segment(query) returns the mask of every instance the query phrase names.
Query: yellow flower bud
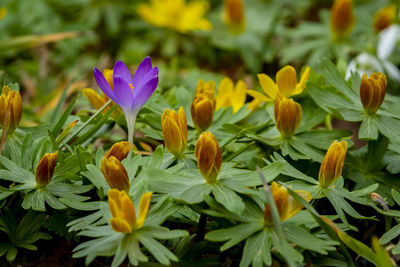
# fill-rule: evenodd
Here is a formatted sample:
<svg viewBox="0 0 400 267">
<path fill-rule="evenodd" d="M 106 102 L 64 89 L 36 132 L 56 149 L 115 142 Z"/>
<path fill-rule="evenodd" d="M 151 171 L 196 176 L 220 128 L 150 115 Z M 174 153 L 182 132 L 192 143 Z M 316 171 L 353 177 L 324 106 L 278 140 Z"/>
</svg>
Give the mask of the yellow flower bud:
<svg viewBox="0 0 400 267">
<path fill-rule="evenodd" d="M 134 230 L 138 229 L 142 227 L 147 216 L 150 205 L 152 194 L 152 192 L 145 193 L 140 199 L 139 208 L 139 218 L 137 219 L 135 207 L 131 199 L 128 194 L 124 191 L 120 191 L 116 189 L 112 189 L 108 191 L 108 196 L 109 206 L 112 216 L 110 223 L 114 231 L 119 232 L 126 233 L 130 233 Z"/>
<path fill-rule="evenodd" d="M 301 120 L 302 110 L 300 104 L 296 103 L 293 99 L 289 99 L 283 96 L 278 95 L 275 101 L 275 105 L 274 112 L 276 123 L 276 127 L 283 137 L 288 139 L 292 137 L 299 126 Z"/>
<path fill-rule="evenodd" d="M 106 180 L 110 187 L 110 188 L 115 189 L 128 191 L 130 186 L 128 174 L 125 168 L 121 162 L 124 158 L 126 158 L 129 152 L 131 146 L 129 142 L 125 141 L 121 141 L 123 142 L 118 142 L 114 144 L 104 156 L 101 162 L 101 170 L 104 175 Z"/>
<path fill-rule="evenodd" d="M 278 211 L 279 215 L 281 221 L 287 220 L 299 212 L 303 207 L 303 206 L 292 197 L 284 186 L 280 186 L 277 182 L 272 182 L 270 189 L 276 206 Z M 271 212 L 269 204 L 266 204 L 264 211 L 264 222 L 267 227 L 273 225 L 273 221 Z M 300 190 L 295 190 L 295 192 L 305 199 L 308 203 L 311 199 L 311 195 L 309 192 Z"/>
<path fill-rule="evenodd" d="M 325 155 L 325 156 L 320 167 L 319 174 L 318 178 L 320 186 L 327 187 L 334 183 L 341 175 L 346 155 L 347 149 L 347 142 L 343 140 L 342 142 L 333 141 Z"/>
<path fill-rule="evenodd" d="M 99 109 L 109 100 L 107 96 L 103 94 L 103 97 L 99 95 L 96 91 L 90 88 L 85 88 L 84 90 L 83 88 L 83 93 L 90 103 L 95 109 Z M 110 108 L 111 107 L 107 107 L 103 112 L 103 113 Z"/>
<path fill-rule="evenodd" d="M 208 97 L 207 94 L 198 94 L 194 99 L 191 106 L 191 114 L 194 126 L 200 131 L 204 131 L 210 127 L 212 123 L 213 118 L 214 104 L 214 100 Z"/>
<path fill-rule="evenodd" d="M 353 4 L 352 0 L 335 0 L 335 1 L 331 9 L 330 16 L 330 20 L 331 32 L 334 40 L 338 40 L 346 38 L 350 34 L 353 29 L 355 21 L 355 18 L 353 10 Z"/>
<path fill-rule="evenodd" d="M 1 9 L 0 7 L 0 19 L 2 19 L 7 13 L 7 9 L 2 7 Z"/>
<path fill-rule="evenodd" d="M 208 183 L 215 183 L 222 164 L 222 156 L 218 142 L 214 136 L 211 132 L 203 132 L 200 136 L 196 144 L 195 149 L 195 155 L 197 162 L 198 168 L 200 172 L 204 177 Z"/>
<path fill-rule="evenodd" d="M 225 0 L 225 20 L 226 24 L 230 27 L 230 30 L 234 33 L 240 33 L 244 31 L 246 26 L 245 15 L 243 1 L 241 0 Z"/>
<path fill-rule="evenodd" d="M 17 128 L 21 118 L 22 114 L 22 100 L 19 91 L 10 90 L 9 86 L 3 86 L 2 92 L 0 96 L 0 127 L 6 127 L 6 131 L 7 135 L 11 134 Z"/>
<path fill-rule="evenodd" d="M 387 82 L 385 74 L 380 73 L 372 73 L 369 78 L 364 74 L 361 81 L 360 92 L 360 96 L 364 109 L 367 113 L 371 115 L 375 114 L 383 102 L 385 97 L 386 91 Z"/>
<path fill-rule="evenodd" d="M 35 178 L 37 186 L 37 187 L 42 188 L 46 186 L 50 181 L 53 175 L 53 174 L 56 164 L 58 157 L 58 151 L 57 151 L 53 153 L 46 153 L 41 159 L 38 164 L 36 168 Z"/>
<path fill-rule="evenodd" d="M 174 110 L 165 109 L 161 118 L 161 123 L 165 146 L 168 150 L 168 151 L 174 155 L 178 158 L 183 154 L 186 149 L 187 143 L 187 123 L 184 108 L 180 107 L 177 114 Z"/>
<path fill-rule="evenodd" d="M 381 9 L 375 13 L 374 18 L 373 25 L 375 32 L 379 32 L 390 26 L 395 16 L 395 12 L 396 12 L 395 6 L 391 5 Z"/>
<path fill-rule="evenodd" d="M 103 74 L 106 80 L 112 89 L 113 89 L 113 70 L 111 69 L 104 69 L 103 72 Z"/>
<path fill-rule="evenodd" d="M 104 156 L 104 157 L 108 158 L 112 156 L 116 157 L 119 161 L 121 161 L 125 158 L 126 158 L 128 154 L 131 147 L 131 144 L 127 141 L 122 141 L 114 144 Z"/>
<path fill-rule="evenodd" d="M 125 168 L 122 164 L 120 160 L 113 156 L 109 156 L 111 157 L 103 157 L 102 161 L 101 162 L 101 170 L 107 182 L 112 189 L 125 190 L 129 190 L 130 184 L 128 174 Z"/>
</svg>

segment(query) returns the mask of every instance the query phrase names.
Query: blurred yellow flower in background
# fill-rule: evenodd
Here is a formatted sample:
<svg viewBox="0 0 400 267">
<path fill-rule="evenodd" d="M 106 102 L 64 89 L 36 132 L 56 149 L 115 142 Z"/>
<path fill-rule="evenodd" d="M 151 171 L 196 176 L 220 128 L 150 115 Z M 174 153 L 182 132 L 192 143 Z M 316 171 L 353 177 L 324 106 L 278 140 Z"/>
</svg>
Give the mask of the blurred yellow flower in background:
<svg viewBox="0 0 400 267">
<path fill-rule="evenodd" d="M 140 4 L 138 7 L 138 13 L 144 21 L 155 26 L 169 28 L 182 33 L 198 30 L 210 30 L 212 27 L 211 23 L 203 17 L 210 7 L 207 1 L 200 0 L 192 1 L 186 4 L 186 0 L 150 0 L 150 4 Z"/>
<path fill-rule="evenodd" d="M 0 8 L 0 19 L 2 19 L 7 13 L 7 12 L 6 8 Z"/>
<path fill-rule="evenodd" d="M 242 0 L 225 0 L 225 4 L 224 17 L 225 22 L 231 31 L 233 33 L 238 34 L 244 31 L 246 27 L 246 23 L 244 5 Z"/>
<path fill-rule="evenodd" d="M 306 67 L 302 73 L 299 83 L 297 83 L 297 74 L 295 68 L 289 65 L 287 65 L 279 70 L 276 74 L 276 84 L 267 74 L 258 74 L 258 78 L 261 86 L 265 94 L 259 92 L 254 90 L 248 90 L 247 93 L 253 97 L 263 102 L 271 102 L 275 100 L 278 93 L 285 97 L 290 97 L 302 93 L 306 87 L 306 83 L 309 77 L 310 69 L 309 67 Z"/>
<path fill-rule="evenodd" d="M 395 17 L 396 10 L 395 6 L 391 5 L 377 11 L 374 15 L 374 19 L 373 24 L 374 29 L 377 33 L 387 28 L 392 24 L 393 20 Z"/>
<path fill-rule="evenodd" d="M 354 27 L 355 21 L 355 17 L 353 9 L 353 4 L 352 0 L 335 0 L 335 1 L 331 9 L 330 16 L 330 24 L 332 36 L 334 40 L 339 40 L 344 39 L 350 34 Z"/>
</svg>

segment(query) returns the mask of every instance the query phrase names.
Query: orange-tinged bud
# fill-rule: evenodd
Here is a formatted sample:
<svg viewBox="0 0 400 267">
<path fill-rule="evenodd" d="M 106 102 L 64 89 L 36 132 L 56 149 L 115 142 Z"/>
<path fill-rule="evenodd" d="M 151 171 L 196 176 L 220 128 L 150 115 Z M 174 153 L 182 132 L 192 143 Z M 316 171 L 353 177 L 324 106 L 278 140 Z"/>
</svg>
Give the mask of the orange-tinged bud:
<svg viewBox="0 0 400 267">
<path fill-rule="evenodd" d="M 196 144 L 195 149 L 195 155 L 197 162 L 198 168 L 200 172 L 204 177 L 208 183 L 215 183 L 222 164 L 222 156 L 218 142 L 214 136 L 211 132 L 203 132 L 200 136 Z"/>
<path fill-rule="evenodd" d="M 103 97 L 99 95 L 96 91 L 90 88 L 85 88 L 84 90 L 83 88 L 83 93 L 90 103 L 95 109 L 99 109 L 109 100 L 107 96 L 104 95 Z M 105 109 L 109 109 L 109 107 Z"/>
<path fill-rule="evenodd" d="M 53 153 L 46 153 L 41 159 L 38 164 L 36 168 L 35 178 L 37 186 L 37 187 L 42 188 L 46 186 L 50 181 L 53 175 L 57 160 L 58 156 L 58 151 L 57 151 Z"/>
<path fill-rule="evenodd" d="M 367 113 L 371 115 L 375 114 L 381 105 L 384 100 L 386 92 L 387 81 L 385 75 L 381 73 L 372 73 L 369 78 L 364 74 L 361 81 L 360 92 L 360 96 L 364 109 Z"/>
<path fill-rule="evenodd" d="M 6 127 L 6 131 L 7 135 L 11 134 L 17 128 L 22 116 L 22 100 L 19 91 L 12 90 L 7 86 L 3 86 L 2 92 L 0 96 L 0 127 Z"/>
<path fill-rule="evenodd" d="M 213 118 L 214 104 L 214 100 L 210 98 L 205 94 L 198 94 L 194 99 L 191 106 L 191 114 L 194 126 L 200 131 L 204 131 L 210 127 L 212 123 Z"/>
<path fill-rule="evenodd" d="M 130 186 L 130 184 L 128 174 L 125 168 L 122 164 L 120 160 L 113 156 L 109 156 L 111 157 L 103 157 L 102 161 L 101 162 L 101 170 L 107 182 L 112 189 L 124 190 L 128 191 Z"/>
<path fill-rule="evenodd" d="M 177 114 L 174 110 L 165 109 L 161 118 L 161 122 L 162 130 L 164 138 L 164 143 L 169 152 L 176 156 L 174 157 L 180 158 L 186 149 L 187 143 L 187 123 L 184 108 L 180 107 Z"/>
<path fill-rule="evenodd" d="M 344 39 L 350 34 L 353 29 L 355 21 L 355 18 L 353 10 L 353 4 L 352 0 L 335 0 L 335 1 L 331 9 L 330 16 L 330 23 L 332 36 L 336 40 Z"/>
<path fill-rule="evenodd" d="M 394 17 L 395 19 L 395 14 L 396 10 L 394 5 L 390 5 L 376 12 L 374 16 L 373 26 L 375 31 L 377 33 L 387 28 L 392 24 Z"/>
<path fill-rule="evenodd" d="M 139 217 L 137 220 L 136 211 L 134 205 L 131 199 L 128 194 L 124 191 L 120 191 L 116 189 L 112 189 L 108 191 L 108 196 L 109 206 L 112 216 L 110 223 L 114 231 L 119 232 L 126 233 L 130 233 L 134 230 L 138 229 L 142 227 L 147 216 L 150 205 L 152 194 L 152 192 L 150 192 L 143 194 L 140 200 L 139 207 Z"/>
<path fill-rule="evenodd" d="M 128 154 L 131 147 L 131 144 L 127 141 L 122 141 L 114 144 L 104 156 L 104 157 L 108 158 L 112 156 L 116 157 L 119 161 L 121 161 L 126 158 Z"/>
<path fill-rule="evenodd" d="M 270 189 L 276 206 L 279 214 L 280 220 L 283 221 L 288 219 L 293 216 L 304 207 L 292 197 L 284 186 L 280 186 L 277 182 L 272 182 Z M 273 221 L 271 212 L 269 204 L 266 204 L 264 212 L 264 222 L 267 227 L 273 225 Z M 309 192 L 300 190 L 295 190 L 295 192 L 305 199 L 308 203 L 311 199 L 311 195 Z"/>
<path fill-rule="evenodd" d="M 300 104 L 296 103 L 293 99 L 289 99 L 283 96 L 278 95 L 275 101 L 275 105 L 274 112 L 276 122 L 276 126 L 279 131 L 283 137 L 288 139 L 292 137 L 299 126 L 301 120 L 302 110 Z"/>
<path fill-rule="evenodd" d="M 225 0 L 225 21 L 226 23 L 230 28 L 233 33 L 240 33 L 245 30 L 246 23 L 245 18 L 244 5 L 242 0 Z"/>
<path fill-rule="evenodd" d="M 325 155 L 319 170 L 319 176 L 318 180 L 321 187 L 327 187 L 333 184 L 341 175 L 346 155 L 347 149 L 347 142 L 343 140 L 342 142 L 333 141 Z"/>
</svg>

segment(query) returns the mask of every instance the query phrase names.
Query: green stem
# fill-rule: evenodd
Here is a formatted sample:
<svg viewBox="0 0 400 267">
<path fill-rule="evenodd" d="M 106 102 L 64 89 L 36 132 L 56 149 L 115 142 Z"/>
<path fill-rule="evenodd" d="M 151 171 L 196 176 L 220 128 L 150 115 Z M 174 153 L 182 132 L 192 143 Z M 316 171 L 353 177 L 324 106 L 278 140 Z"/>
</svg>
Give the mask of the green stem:
<svg viewBox="0 0 400 267">
<path fill-rule="evenodd" d="M 128 154 L 128 159 L 131 159 L 132 155 L 132 150 L 134 134 L 134 128 L 137 115 L 137 112 L 129 114 L 125 114 L 126 120 L 127 120 L 128 136 L 128 141 L 130 144 L 130 150 Z"/>
<path fill-rule="evenodd" d="M 326 127 L 328 130 L 332 130 L 332 118 L 330 114 L 329 114 L 327 115 L 326 115 L 325 119 L 325 123 Z"/>
</svg>

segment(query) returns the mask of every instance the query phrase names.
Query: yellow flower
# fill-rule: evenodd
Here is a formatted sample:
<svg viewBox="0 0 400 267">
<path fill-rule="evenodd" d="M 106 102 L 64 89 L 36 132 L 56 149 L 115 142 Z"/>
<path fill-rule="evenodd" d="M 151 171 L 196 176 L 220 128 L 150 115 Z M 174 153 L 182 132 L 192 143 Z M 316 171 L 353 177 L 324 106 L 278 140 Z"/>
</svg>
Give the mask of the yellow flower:
<svg viewBox="0 0 400 267">
<path fill-rule="evenodd" d="M 112 189 L 108 191 L 108 196 L 109 206 L 112 216 L 110 223 L 114 231 L 119 232 L 125 233 L 129 233 L 142 227 L 146 218 L 150 205 L 152 194 L 152 192 L 150 192 L 143 194 L 140 200 L 139 207 L 139 218 L 137 219 L 136 215 L 136 211 L 132 201 L 128 194 L 124 191 L 120 191 L 116 189 Z"/>
<path fill-rule="evenodd" d="M 5 126 L 7 135 L 11 134 L 17 128 L 21 118 L 22 114 L 22 100 L 19 91 L 12 90 L 7 86 L 3 86 L 1 95 L 0 96 L 0 127 Z"/>
<path fill-rule="evenodd" d="M 288 65 L 279 70 L 276 75 L 276 84 L 267 74 L 259 74 L 258 77 L 261 87 L 264 91 L 265 95 L 254 90 L 248 90 L 248 94 L 257 99 L 263 102 L 270 102 L 275 100 L 278 93 L 286 97 L 290 97 L 299 94 L 303 92 L 306 86 L 306 83 L 309 77 L 310 70 L 309 66 L 305 68 L 301 76 L 299 83 L 297 83 L 297 76 L 296 71 L 293 67 Z"/>
<path fill-rule="evenodd" d="M 377 11 L 374 16 L 373 26 L 375 31 L 377 33 L 387 28 L 391 25 L 393 20 L 395 16 L 396 9 L 395 6 L 391 5 Z"/>
<path fill-rule="evenodd" d="M 346 155 L 347 149 L 347 142 L 343 140 L 342 142 L 333 141 L 325 155 L 325 156 L 320 167 L 318 180 L 320 185 L 325 188 L 329 186 L 335 182 L 341 175 Z"/>
<path fill-rule="evenodd" d="M 175 157 L 179 158 L 183 154 L 186 149 L 187 143 L 187 123 L 184 108 L 180 107 L 177 114 L 174 110 L 165 109 L 163 113 L 161 121 L 162 130 L 164 138 L 164 143 L 166 147 Z"/>
<path fill-rule="evenodd" d="M 194 126 L 199 131 L 204 131 L 210 127 L 212 123 L 213 118 L 214 104 L 214 99 L 215 83 L 212 81 L 205 83 L 201 78 L 198 82 L 196 89 L 195 97 L 192 103 L 191 108 L 191 114 Z"/>
<path fill-rule="evenodd" d="M 303 206 L 292 197 L 284 186 L 280 186 L 277 182 L 272 182 L 270 189 L 276 206 L 279 214 L 280 220 L 284 221 L 290 218 L 299 212 L 303 207 Z M 264 222 L 267 227 L 273 225 L 273 221 L 271 212 L 269 204 L 266 204 L 264 212 Z M 308 203 L 311 199 L 311 195 L 309 192 L 300 190 L 295 190 L 295 192 L 305 199 Z"/>
<path fill-rule="evenodd" d="M 233 33 L 240 33 L 244 31 L 246 26 L 245 14 L 244 9 L 244 5 L 242 0 L 225 0 L 225 7 L 224 16 L 226 24 L 227 24 L 232 32 Z"/>
<path fill-rule="evenodd" d="M 53 153 L 46 153 L 41 159 L 38 164 L 36 168 L 35 178 L 37 186 L 37 187 L 42 188 L 46 186 L 50 181 L 53 175 L 53 174 L 58 157 L 58 151 L 57 151 Z"/>
<path fill-rule="evenodd" d="M 296 103 L 293 99 L 289 99 L 280 95 L 276 98 L 274 112 L 276 123 L 276 127 L 283 137 L 288 139 L 292 137 L 298 128 L 301 121 L 302 110 L 300 104 Z"/>
<path fill-rule="evenodd" d="M 85 88 L 84 90 L 83 88 L 83 93 L 90 103 L 95 109 L 100 109 L 105 103 L 109 101 L 109 98 L 102 91 L 102 95 L 100 95 L 94 90 L 90 88 Z M 113 89 L 113 70 L 111 69 L 104 69 L 103 74 L 106 80 L 112 89 Z M 113 117 L 116 118 L 121 114 L 119 107 L 112 114 Z M 102 111 L 102 114 L 104 114 L 115 104 L 113 103 L 109 105 Z"/>
<path fill-rule="evenodd" d="M 346 38 L 350 34 L 353 29 L 355 22 L 355 18 L 353 10 L 353 4 L 352 0 L 335 0 L 335 1 L 331 9 L 330 16 L 330 24 L 332 36 L 334 40 L 340 40 Z"/>
<path fill-rule="evenodd" d="M 160 27 L 164 27 L 172 29 L 182 33 L 198 30 L 210 30 L 212 27 L 211 23 L 203 17 L 210 7 L 207 1 L 199 0 L 186 3 L 186 0 L 150 0 L 150 4 L 140 4 L 138 7 L 138 14 L 148 23 Z"/>
<path fill-rule="evenodd" d="M 125 141 L 115 143 L 110 149 L 104 156 L 101 161 L 101 170 L 105 178 L 111 189 L 115 189 L 129 191 L 130 183 L 127 171 L 121 162 L 128 154 L 131 146 L 129 142 Z"/>
<path fill-rule="evenodd" d="M 200 136 L 196 144 L 195 149 L 195 155 L 197 162 L 198 168 L 200 172 L 204 177 L 208 183 L 215 183 L 222 164 L 222 156 L 218 142 L 214 136 L 211 132 L 203 132 Z"/>
<path fill-rule="evenodd" d="M 226 77 L 220 82 L 218 89 L 218 93 L 217 93 L 215 109 L 217 110 L 224 107 L 232 107 L 234 113 L 238 111 L 241 107 L 245 105 L 246 97 L 246 90 L 247 92 L 246 84 L 241 80 L 238 81 L 235 88 L 233 82 L 230 78 Z"/>
<path fill-rule="evenodd" d="M 385 97 L 386 91 L 387 82 L 385 74 L 380 73 L 372 73 L 369 78 L 364 74 L 361 81 L 360 92 L 360 96 L 364 109 L 367 113 L 371 115 L 375 114 L 383 102 Z"/>
<path fill-rule="evenodd" d="M 7 13 L 7 12 L 6 8 L 0 8 L 0 19 L 2 19 Z"/>
</svg>

